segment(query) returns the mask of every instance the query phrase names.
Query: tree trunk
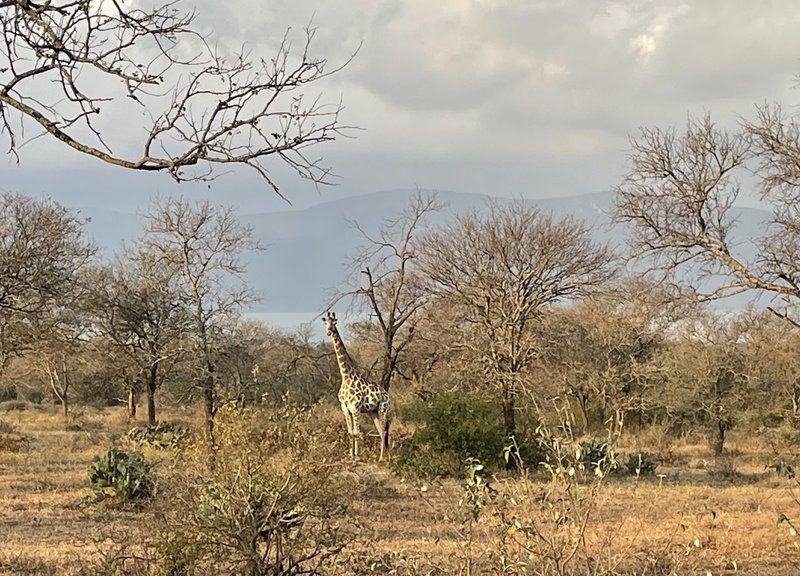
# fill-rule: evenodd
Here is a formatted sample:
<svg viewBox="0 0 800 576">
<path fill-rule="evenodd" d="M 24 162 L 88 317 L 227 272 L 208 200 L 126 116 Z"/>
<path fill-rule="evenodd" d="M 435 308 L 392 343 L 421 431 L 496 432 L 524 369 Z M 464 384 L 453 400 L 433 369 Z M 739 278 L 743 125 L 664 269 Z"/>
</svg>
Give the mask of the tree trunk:
<svg viewBox="0 0 800 576">
<path fill-rule="evenodd" d="M 382 388 L 388 392 L 391 383 L 391 379 L 393 375 L 394 366 L 390 357 L 386 355 L 384 355 L 381 368 L 381 375 L 379 383 Z"/>
<path fill-rule="evenodd" d="M 516 392 L 514 384 L 506 383 L 503 386 L 503 415 L 505 431 L 506 434 L 509 438 L 515 435 L 516 430 L 515 413 L 515 402 Z"/>
<path fill-rule="evenodd" d="M 212 472 L 215 468 L 216 460 L 215 419 L 216 408 L 215 404 L 214 383 L 213 373 L 208 375 L 204 390 L 204 409 L 206 420 L 206 430 L 208 438 L 209 460 L 209 468 Z"/>
<path fill-rule="evenodd" d="M 723 452 L 724 448 L 725 436 L 727 427 L 725 422 L 722 419 L 717 421 L 716 429 L 712 445 L 714 456 L 721 456 Z"/>
<path fill-rule="evenodd" d="M 135 391 L 133 387 L 130 387 L 128 391 L 128 403 L 127 401 L 128 416 L 129 420 L 135 420 L 136 416 L 137 408 Z"/>
<path fill-rule="evenodd" d="M 146 385 L 147 399 L 148 423 L 151 424 L 155 424 L 157 420 L 156 413 L 155 396 L 158 380 L 158 362 L 152 362 L 150 368 Z"/>
<path fill-rule="evenodd" d="M 515 411 L 516 389 L 515 381 L 503 381 L 502 391 L 503 397 L 503 417 L 506 436 L 510 443 L 510 447 L 506 464 L 506 469 L 516 469 L 520 463 L 518 451 L 515 441 L 510 441 L 515 438 L 516 430 Z"/>
</svg>

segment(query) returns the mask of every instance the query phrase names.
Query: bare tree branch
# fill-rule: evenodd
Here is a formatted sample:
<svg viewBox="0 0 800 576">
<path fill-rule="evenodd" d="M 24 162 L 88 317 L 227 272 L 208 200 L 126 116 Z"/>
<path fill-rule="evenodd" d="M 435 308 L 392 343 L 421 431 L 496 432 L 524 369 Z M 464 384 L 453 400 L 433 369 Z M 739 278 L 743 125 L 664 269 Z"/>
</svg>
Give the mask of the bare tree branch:
<svg viewBox="0 0 800 576">
<path fill-rule="evenodd" d="M 55 1 L 7 0 L 0 3 L 0 132 L 9 139 L 9 153 L 17 158 L 22 143 L 18 137 L 29 123 L 75 150 L 116 166 L 139 171 L 164 171 L 177 181 L 214 179 L 218 168 L 225 165 L 245 165 L 256 171 L 275 192 L 279 192 L 268 162 L 271 156 L 314 184 L 332 184 L 331 169 L 309 153 L 312 146 L 340 137 L 348 127 L 340 124 L 341 102 L 328 103 L 307 94 L 309 87 L 346 66 L 329 67 L 326 60 L 311 55 L 315 29 L 307 28 L 299 50 L 293 51 L 288 32 L 271 58 L 257 58 L 243 49 L 231 58 L 220 54 L 193 29 L 194 13 L 182 11 L 174 1 L 144 9 L 96 0 L 63 0 Z M 100 124 L 101 111 L 111 107 L 123 112 L 125 100 L 137 104 L 151 119 L 138 152 L 117 151 L 122 145 L 113 143 L 114 129 Z M 189 45 L 195 52 L 183 55 Z"/>
</svg>

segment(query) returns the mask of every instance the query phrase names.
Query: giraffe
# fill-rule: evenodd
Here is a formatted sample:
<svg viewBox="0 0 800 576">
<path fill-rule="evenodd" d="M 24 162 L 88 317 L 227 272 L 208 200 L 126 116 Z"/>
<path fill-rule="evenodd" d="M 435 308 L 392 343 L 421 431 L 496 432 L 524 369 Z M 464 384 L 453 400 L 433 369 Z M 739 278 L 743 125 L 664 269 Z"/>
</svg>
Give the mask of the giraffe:
<svg viewBox="0 0 800 576">
<path fill-rule="evenodd" d="M 344 415 L 348 433 L 352 441 L 350 454 L 357 461 L 359 454 L 358 442 L 360 434 L 359 425 L 359 418 L 362 413 L 371 414 L 375 426 L 380 436 L 380 454 L 379 461 L 383 460 L 385 453 L 389 447 L 390 403 L 388 392 L 377 384 L 369 381 L 360 375 L 355 363 L 348 353 L 336 327 L 337 320 L 335 314 L 328 312 L 323 319 L 326 326 L 326 334 L 332 338 L 333 345 L 340 371 L 342 381 L 337 395 Z"/>
</svg>

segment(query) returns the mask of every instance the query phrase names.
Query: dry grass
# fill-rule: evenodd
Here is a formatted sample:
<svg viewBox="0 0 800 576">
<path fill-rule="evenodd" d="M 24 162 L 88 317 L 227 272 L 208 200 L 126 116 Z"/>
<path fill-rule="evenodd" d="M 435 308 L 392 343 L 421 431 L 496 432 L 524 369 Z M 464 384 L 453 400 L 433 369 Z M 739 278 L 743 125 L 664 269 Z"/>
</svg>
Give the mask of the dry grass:
<svg viewBox="0 0 800 576">
<path fill-rule="evenodd" d="M 786 524 L 776 524 L 779 513 L 800 516 L 800 509 L 789 482 L 763 470 L 771 455 L 752 438 L 744 435 L 730 439 L 736 475 L 714 475 L 713 459 L 702 441 L 683 440 L 670 446 L 675 462 L 660 469 L 666 475 L 659 479 L 610 479 L 601 494 L 587 536 L 587 545 L 601 554 L 621 558 L 625 564 L 663 568 L 662 573 L 692 574 L 793 575 L 800 573 L 800 554 Z M 95 557 L 121 535 L 134 536 L 155 519 L 150 511 L 128 512 L 81 504 L 87 493 L 86 470 L 90 460 L 131 427 L 119 411 L 84 413 L 68 430 L 60 415 L 37 410 L 3 413 L 1 418 L 27 439 L 22 449 L 4 449 L 0 440 L 0 574 L 68 574 L 77 572 L 82 562 Z M 480 554 L 496 535 L 493 518 L 477 525 L 472 546 L 465 546 L 465 531 L 458 521 L 460 488 L 455 481 L 426 485 L 402 481 L 374 463 L 362 463 L 348 471 L 354 493 L 350 521 L 358 527 L 359 536 L 347 552 L 366 566 L 384 557 L 417 558 L 425 565 L 453 566 L 466 556 Z M 647 449 L 654 439 L 643 436 L 625 438 L 625 450 Z"/>
</svg>

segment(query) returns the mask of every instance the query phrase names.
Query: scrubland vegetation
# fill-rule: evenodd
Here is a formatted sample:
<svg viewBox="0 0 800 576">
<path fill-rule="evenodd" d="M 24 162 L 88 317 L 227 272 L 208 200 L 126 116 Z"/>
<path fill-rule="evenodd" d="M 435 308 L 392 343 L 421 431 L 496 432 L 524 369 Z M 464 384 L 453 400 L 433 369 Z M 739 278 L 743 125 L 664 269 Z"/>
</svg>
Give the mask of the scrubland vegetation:
<svg viewBox="0 0 800 576">
<path fill-rule="evenodd" d="M 362 313 L 349 329 L 348 352 L 366 375 L 392 394 L 392 461 L 378 464 L 376 439 L 367 437 L 362 461 L 352 461 L 336 393 L 341 379 L 331 347 L 303 332 L 285 333 L 242 317 L 255 295 L 241 280 L 247 251 L 263 249 L 229 209 L 181 200 L 153 202 L 141 237 L 109 260 L 87 239 L 80 214 L 55 202 L 6 193 L 0 196 L 0 573 L 144 576 L 351 574 L 580 576 L 709 574 L 790 575 L 800 573 L 800 321 L 796 309 L 800 296 L 800 124 L 777 105 L 764 105 L 734 131 L 722 130 L 708 117 L 689 120 L 685 130 L 644 129 L 632 140 L 628 172 L 617 188 L 616 223 L 628 226 L 629 246 L 601 246 L 583 221 L 554 218 L 521 202 L 497 202 L 433 226 L 429 217 L 443 207 L 422 192 L 380 230 L 362 230 L 365 243 L 335 304 L 350 302 Z M 83 154 L 122 169 L 167 173 L 177 181 L 213 179 L 222 163 L 250 167 L 277 193 L 269 158 L 316 184 L 330 182 L 330 170 L 306 150 L 342 134 L 342 105 L 307 96 L 308 86 L 339 70 L 310 55 L 313 28 L 295 53 L 288 35 L 272 58 L 224 57 L 193 26 L 193 15 L 166 4 L 143 9 L 94 2 L 0 2 L 4 46 L 0 56 L 0 130 L 17 156 L 27 124 Z M 152 122 L 132 155 L 116 155 L 105 141 L 119 134 L 99 122 L 100 108 L 131 100 Z M 730 242 L 741 180 L 757 184 L 773 218 L 746 249 Z M 742 293 L 761 296 L 760 306 L 723 314 L 711 302 Z M 49 105 L 36 96 L 44 80 L 65 96 Z M 123 89 L 108 96 L 87 80 L 100 77 Z"/>
<path fill-rule="evenodd" d="M 174 200 L 153 205 L 141 238 L 112 259 L 103 259 L 85 238 L 79 216 L 53 202 L 4 195 L 2 334 L 3 367 L 0 400 L 1 571 L 12 574 L 696 574 L 792 574 L 800 557 L 796 524 L 800 509 L 795 469 L 798 465 L 800 333 L 776 310 L 719 313 L 671 284 L 627 276 L 611 248 L 596 244 L 581 222 L 554 219 L 519 202 L 491 205 L 486 211 L 463 215 L 438 228 L 426 222 L 439 207 L 435 199 L 420 193 L 404 212 L 374 235 L 365 231 L 364 253 L 354 259 L 352 282 L 340 292 L 366 311 L 350 328 L 348 351 L 366 375 L 390 389 L 393 404 L 392 461 L 377 464 L 378 438 L 368 437 L 361 462 L 350 460 L 343 417 L 335 400 L 340 378 L 331 344 L 242 319 L 241 312 L 253 296 L 238 280 L 244 251 L 259 248 L 229 210 Z"/>
</svg>

